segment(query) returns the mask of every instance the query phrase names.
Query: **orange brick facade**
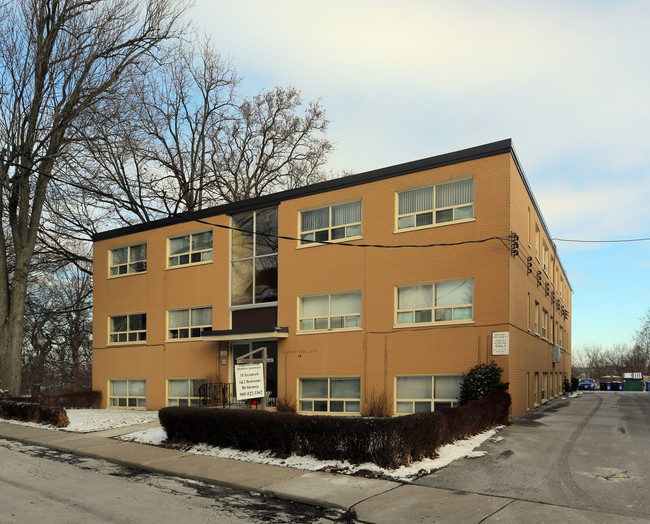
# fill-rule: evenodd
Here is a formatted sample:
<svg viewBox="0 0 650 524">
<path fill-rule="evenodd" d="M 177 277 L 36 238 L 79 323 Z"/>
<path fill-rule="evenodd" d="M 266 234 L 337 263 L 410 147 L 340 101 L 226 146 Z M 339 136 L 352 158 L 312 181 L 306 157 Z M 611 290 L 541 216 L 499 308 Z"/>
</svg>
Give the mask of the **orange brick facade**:
<svg viewBox="0 0 650 524">
<path fill-rule="evenodd" d="M 94 247 L 94 329 L 93 388 L 103 391 L 104 406 L 120 407 L 121 393 L 115 393 L 128 379 L 142 399 L 121 406 L 158 409 L 168 404 L 172 389 L 186 379 L 233 382 L 234 346 L 276 344 L 274 396 L 296 402 L 303 412 L 366 413 L 370 399 L 384 395 L 392 412 L 426 409 L 427 399 L 417 392 L 420 382 L 409 377 L 432 377 L 431 409 L 436 409 L 437 384 L 447 384 L 441 377 L 457 377 L 479 363 L 495 361 L 502 367 L 513 399 L 512 416 L 517 416 L 560 393 L 563 377 L 571 377 L 571 288 L 509 140 L 497 143 L 213 209 L 196 214 L 96 235 Z M 232 261 L 232 216 L 277 207 L 277 294 L 274 300 L 248 306 L 233 306 L 231 295 Z M 398 228 L 398 193 L 458 180 L 472 180 L 473 190 L 471 217 L 403 229 Z M 397 315 L 399 288 L 412 286 L 437 293 L 438 285 L 460 282 L 472 285 L 471 304 L 458 309 L 462 318 L 436 322 L 437 304 L 423 306 L 425 321 L 404 324 Z M 301 218 L 306 211 L 349 202 L 361 202 L 360 233 L 343 242 L 300 244 Z M 301 325 L 303 298 L 342 294 L 361 298 L 358 315 L 332 318 L 327 329 L 306 329 Z M 212 260 L 169 268 L 169 238 L 212 230 Z M 211 307 L 211 328 L 195 338 L 170 339 L 170 310 Z M 146 271 L 109 276 L 113 250 L 146 243 Z M 146 315 L 145 340 L 110 342 L 121 315 Z M 492 356 L 492 334 L 509 333 L 509 354 Z M 328 403 L 313 392 L 329 386 Z M 512 250 L 511 232 L 518 234 L 518 254 Z M 341 317 L 352 323 L 345 328 L 334 324 Z M 347 390 L 345 404 L 335 389 Z M 240 324 L 253 327 L 250 338 Z M 274 336 L 273 327 L 282 328 L 283 336 Z"/>
</svg>

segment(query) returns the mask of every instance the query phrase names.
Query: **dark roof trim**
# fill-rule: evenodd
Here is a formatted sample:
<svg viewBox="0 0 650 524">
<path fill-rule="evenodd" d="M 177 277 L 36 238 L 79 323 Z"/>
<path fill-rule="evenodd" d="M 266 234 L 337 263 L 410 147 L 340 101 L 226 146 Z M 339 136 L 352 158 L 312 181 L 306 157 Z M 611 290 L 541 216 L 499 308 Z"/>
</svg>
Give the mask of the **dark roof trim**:
<svg viewBox="0 0 650 524">
<path fill-rule="evenodd" d="M 167 226 L 220 215 L 229 215 L 262 208 L 276 206 L 283 201 L 354 186 L 425 170 L 436 168 L 507 153 L 513 152 L 511 138 L 500 141 L 410 162 L 326 181 L 295 189 L 288 190 L 247 200 L 204 209 L 200 211 L 180 214 L 157 220 L 97 233 L 92 236 L 93 241 L 103 240 Z"/>
<path fill-rule="evenodd" d="M 289 327 L 277 326 L 271 326 L 273 327 L 250 328 L 211 331 L 207 330 L 202 332 L 202 336 L 207 336 L 211 337 L 218 336 L 226 336 L 249 335 L 264 333 L 289 333 Z"/>
</svg>

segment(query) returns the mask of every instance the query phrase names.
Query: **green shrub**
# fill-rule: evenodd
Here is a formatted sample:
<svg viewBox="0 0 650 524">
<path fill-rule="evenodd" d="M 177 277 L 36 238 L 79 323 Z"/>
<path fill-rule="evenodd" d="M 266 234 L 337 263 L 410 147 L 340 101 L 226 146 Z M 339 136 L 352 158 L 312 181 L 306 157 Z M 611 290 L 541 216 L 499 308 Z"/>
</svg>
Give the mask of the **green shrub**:
<svg viewBox="0 0 650 524">
<path fill-rule="evenodd" d="M 493 361 L 488 364 L 483 363 L 473 367 L 468 372 L 463 374 L 463 381 L 460 388 L 459 402 L 461 406 L 466 404 L 471 401 L 483 398 L 493 391 L 504 391 L 508 389 L 509 383 L 501 383 L 501 376 L 503 369 L 496 364 L 497 363 Z"/>
</svg>

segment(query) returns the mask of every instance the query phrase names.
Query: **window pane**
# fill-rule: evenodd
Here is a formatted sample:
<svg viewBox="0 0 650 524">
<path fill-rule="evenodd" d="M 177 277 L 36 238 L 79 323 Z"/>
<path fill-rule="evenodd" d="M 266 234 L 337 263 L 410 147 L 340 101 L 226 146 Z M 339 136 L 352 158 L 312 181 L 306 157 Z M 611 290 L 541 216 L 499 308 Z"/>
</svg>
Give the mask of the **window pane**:
<svg viewBox="0 0 650 524">
<path fill-rule="evenodd" d="M 413 403 L 411 402 L 397 402 L 397 413 L 399 413 L 404 414 L 413 413 Z"/>
<path fill-rule="evenodd" d="M 192 251 L 197 251 L 207 249 L 212 249 L 212 240 L 213 234 L 211 230 L 204 232 L 192 235 Z"/>
<path fill-rule="evenodd" d="M 310 379 L 300 379 L 300 398 L 328 398 L 328 380 L 321 378 L 312 378 Z"/>
<path fill-rule="evenodd" d="M 361 212 L 362 210 L 361 201 L 357 201 L 339 205 L 332 206 L 332 227 L 359 222 L 361 222 Z"/>
<path fill-rule="evenodd" d="M 405 377 L 397 377 L 396 384 L 396 398 L 401 399 L 422 399 L 431 398 L 432 394 L 432 376 L 407 376 Z"/>
<path fill-rule="evenodd" d="M 247 260 L 232 263 L 231 303 L 233 306 L 238 305 L 253 304 L 253 260 Z"/>
<path fill-rule="evenodd" d="M 429 307 L 433 307 L 432 285 L 425 285 L 402 287 L 398 288 L 398 309 L 412 309 Z"/>
<path fill-rule="evenodd" d="M 459 376 L 438 376 L 434 377 L 434 398 L 439 399 L 457 399 L 460 392 L 460 386 L 462 382 L 462 376 L 458 375 Z"/>
<path fill-rule="evenodd" d="M 256 212 L 256 256 L 278 253 L 278 208 L 272 208 Z"/>
<path fill-rule="evenodd" d="M 464 307 L 462 308 L 454 308 L 453 313 L 453 320 L 472 320 L 472 307 Z"/>
<path fill-rule="evenodd" d="M 189 326 L 189 309 L 169 311 L 169 328 L 185 327 Z"/>
<path fill-rule="evenodd" d="M 340 329 L 344 327 L 344 317 L 339 316 L 337 317 L 331 317 L 330 320 L 330 327 L 333 329 Z"/>
<path fill-rule="evenodd" d="M 169 255 L 175 255 L 189 252 L 190 243 L 190 239 L 189 235 L 181 237 L 175 238 L 170 239 L 169 244 Z"/>
<path fill-rule="evenodd" d="M 411 215 L 408 216 L 399 218 L 398 221 L 398 229 L 410 228 L 415 226 L 415 216 Z"/>
<path fill-rule="evenodd" d="M 314 322 L 315 322 L 314 330 L 321 330 L 328 329 L 328 319 L 327 317 L 325 318 L 316 318 Z"/>
<path fill-rule="evenodd" d="M 212 307 L 207 307 L 205 308 L 196 308 L 191 310 L 191 326 L 210 326 L 212 323 Z"/>
<path fill-rule="evenodd" d="M 436 223 L 443 223 L 453 221 L 453 209 L 444 209 L 446 210 L 441 210 L 436 212 Z"/>
<path fill-rule="evenodd" d="M 326 316 L 329 314 L 329 297 L 326 295 L 320 295 L 322 296 L 301 297 L 301 318 L 309 317 Z"/>
<path fill-rule="evenodd" d="M 416 413 L 423 412 L 430 412 L 431 410 L 431 402 L 414 402 L 414 410 Z"/>
<path fill-rule="evenodd" d="M 124 316 L 119 316 L 111 317 L 111 327 L 110 332 L 123 332 L 127 331 L 127 315 L 122 315 Z"/>
<path fill-rule="evenodd" d="M 146 380 L 130 380 L 128 384 L 129 389 L 128 396 L 146 396 Z"/>
<path fill-rule="evenodd" d="M 452 319 L 452 309 L 450 308 L 445 308 L 441 309 L 437 309 L 435 312 L 435 320 L 439 322 L 442 321 L 451 321 Z"/>
<path fill-rule="evenodd" d="M 313 401 L 301 401 L 300 404 L 300 410 L 303 411 L 313 411 Z"/>
<path fill-rule="evenodd" d="M 331 315 L 344 315 L 357 313 L 361 313 L 361 293 L 358 292 L 351 293 L 335 294 L 331 295 Z"/>
<path fill-rule="evenodd" d="M 130 247 L 130 261 L 133 262 L 137 261 L 146 260 L 147 254 L 147 244 L 145 243 Z"/>
<path fill-rule="evenodd" d="M 433 213 L 422 213 L 424 214 L 420 214 L 416 215 L 416 225 L 417 227 L 434 224 L 433 223 Z"/>
<path fill-rule="evenodd" d="M 331 401 L 330 404 L 330 411 L 333 412 L 343 412 L 345 403 L 344 401 Z"/>
<path fill-rule="evenodd" d="M 360 402 L 356 401 L 346 401 L 345 404 L 345 411 L 348 412 L 353 412 L 357 413 L 360 412 Z"/>
<path fill-rule="evenodd" d="M 431 322 L 432 320 L 432 311 L 430 310 L 422 310 L 418 311 L 415 311 L 415 323 L 424 323 Z"/>
<path fill-rule="evenodd" d="M 466 206 L 457 208 L 455 208 L 454 213 L 454 218 L 455 220 L 459 220 L 473 217 L 473 207 L 471 204 L 470 206 Z"/>
<path fill-rule="evenodd" d="M 308 231 L 318 229 L 327 228 L 329 225 L 329 207 L 322 208 L 308 211 L 301 212 L 301 231 Z"/>
<path fill-rule="evenodd" d="M 310 320 L 301 320 L 300 323 L 300 330 L 313 330 L 314 328 L 314 323 L 312 319 L 308 319 Z"/>
<path fill-rule="evenodd" d="M 361 225 L 356 225 L 352 226 L 348 226 L 346 229 L 346 235 L 347 237 L 360 236 L 361 234 Z"/>
<path fill-rule="evenodd" d="M 314 411 L 317 412 L 326 412 L 328 409 L 328 403 L 327 399 L 322 401 L 314 401 Z"/>
<path fill-rule="evenodd" d="M 397 318 L 397 323 L 400 324 L 405 324 L 403 323 L 409 324 L 413 323 L 413 312 L 401 312 L 403 313 L 398 313 Z"/>
<path fill-rule="evenodd" d="M 360 319 L 360 315 L 352 315 L 354 316 L 349 316 L 345 317 L 345 326 L 349 328 L 352 327 L 360 327 L 361 324 Z"/>
<path fill-rule="evenodd" d="M 330 378 L 331 386 L 331 398 L 360 398 L 360 378 Z"/>
<path fill-rule="evenodd" d="M 146 314 L 135 314 L 129 316 L 129 331 L 140 331 L 146 329 Z"/>
<path fill-rule="evenodd" d="M 266 256 L 255 259 L 255 303 L 274 302 L 278 300 L 278 261 L 277 256 Z"/>
<path fill-rule="evenodd" d="M 248 232 L 233 230 L 232 233 L 232 239 L 231 256 L 232 260 L 235 260 L 252 257 L 253 255 L 253 234 Z M 253 231 L 253 212 L 249 212 L 232 216 L 232 223 L 234 228 L 242 229 L 246 231 Z"/>
<path fill-rule="evenodd" d="M 181 380 L 176 379 L 168 381 L 168 397 L 189 397 L 188 380 Z"/>
<path fill-rule="evenodd" d="M 119 249 L 111 250 L 111 256 L 112 260 L 111 265 L 123 264 L 127 262 L 127 258 L 128 248 L 124 247 Z"/>
<path fill-rule="evenodd" d="M 436 284 L 436 306 L 442 306 L 462 304 L 471 304 L 473 301 L 473 280 L 466 280 L 464 281 L 459 281 Z"/>
<path fill-rule="evenodd" d="M 110 383 L 110 396 L 127 396 L 127 380 L 111 380 Z"/>
<path fill-rule="evenodd" d="M 398 198 L 398 214 L 402 215 L 403 214 L 411 213 L 433 209 L 433 187 L 429 187 L 416 190 L 399 193 Z"/>
<path fill-rule="evenodd" d="M 474 180 L 472 179 L 450 183 L 436 186 L 436 208 L 459 205 L 474 202 Z"/>
</svg>

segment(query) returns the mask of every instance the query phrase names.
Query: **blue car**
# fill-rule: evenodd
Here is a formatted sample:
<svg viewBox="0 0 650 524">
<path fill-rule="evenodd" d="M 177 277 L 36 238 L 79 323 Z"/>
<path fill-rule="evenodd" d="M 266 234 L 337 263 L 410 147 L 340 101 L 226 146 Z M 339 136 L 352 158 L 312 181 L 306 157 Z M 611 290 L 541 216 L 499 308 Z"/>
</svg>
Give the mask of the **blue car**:
<svg viewBox="0 0 650 524">
<path fill-rule="evenodd" d="M 594 379 L 588 378 L 584 378 L 586 379 L 580 379 L 578 387 L 578 390 L 589 390 L 594 391 L 596 388 L 596 383 Z"/>
</svg>

